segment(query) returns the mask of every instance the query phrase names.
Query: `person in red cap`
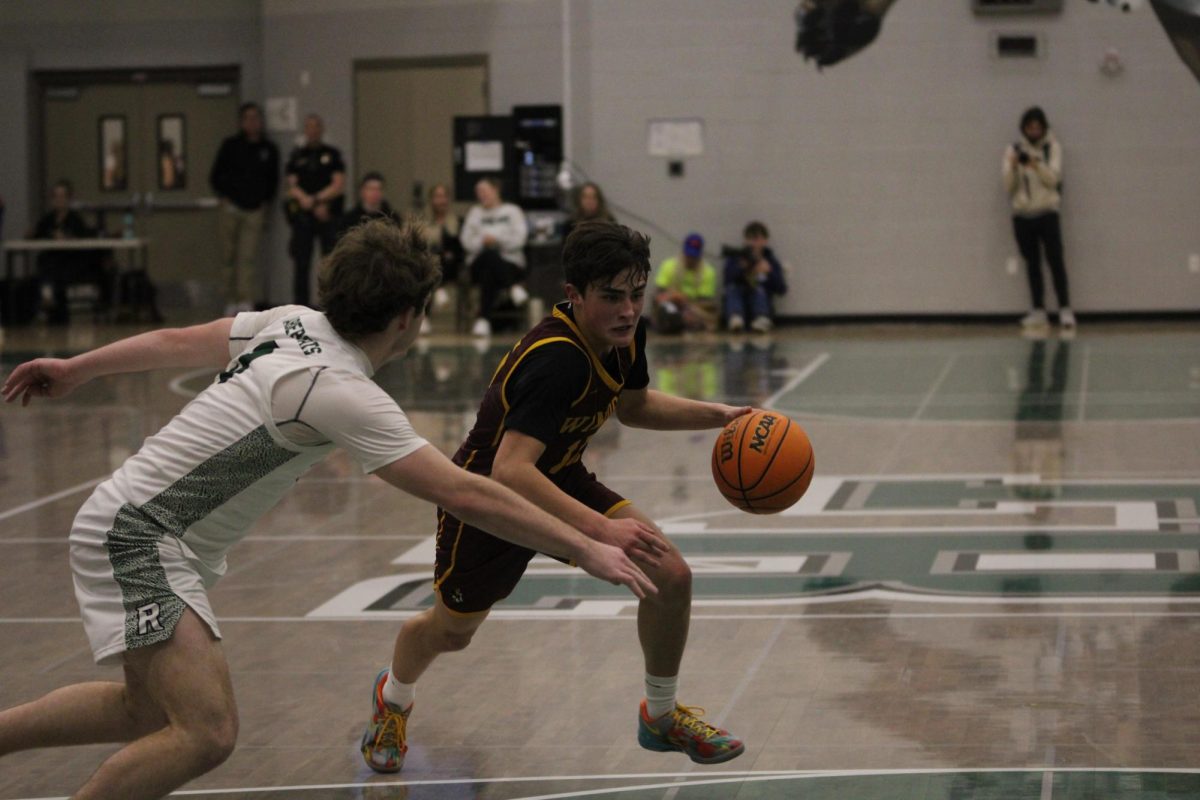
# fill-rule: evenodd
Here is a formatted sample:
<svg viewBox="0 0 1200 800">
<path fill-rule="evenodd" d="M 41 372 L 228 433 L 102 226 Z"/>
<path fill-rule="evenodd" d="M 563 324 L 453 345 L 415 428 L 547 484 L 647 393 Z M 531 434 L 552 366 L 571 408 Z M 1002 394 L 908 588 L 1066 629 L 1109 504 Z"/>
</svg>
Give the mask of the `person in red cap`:
<svg viewBox="0 0 1200 800">
<path fill-rule="evenodd" d="M 660 264 L 655 280 L 654 315 L 656 330 L 666 334 L 684 330 L 716 330 L 718 316 L 718 277 L 716 268 L 703 258 L 704 240 L 700 233 L 692 232 L 684 238 L 681 257 L 668 258 Z"/>
</svg>

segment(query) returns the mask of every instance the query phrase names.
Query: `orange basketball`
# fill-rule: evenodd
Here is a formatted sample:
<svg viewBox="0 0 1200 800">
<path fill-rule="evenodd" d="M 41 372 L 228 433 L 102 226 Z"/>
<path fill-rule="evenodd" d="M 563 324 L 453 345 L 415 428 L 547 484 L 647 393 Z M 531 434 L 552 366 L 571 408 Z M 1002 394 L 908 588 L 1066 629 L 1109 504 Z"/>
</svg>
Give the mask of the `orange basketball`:
<svg viewBox="0 0 1200 800">
<path fill-rule="evenodd" d="M 810 441 L 802 428 L 783 414 L 766 410 L 758 410 L 735 419 L 722 430 L 714 445 L 711 462 L 713 477 L 720 492 L 731 504 L 747 512 L 763 514 L 776 513 L 794 504 L 806 491 L 813 477 L 814 457 Z"/>
</svg>

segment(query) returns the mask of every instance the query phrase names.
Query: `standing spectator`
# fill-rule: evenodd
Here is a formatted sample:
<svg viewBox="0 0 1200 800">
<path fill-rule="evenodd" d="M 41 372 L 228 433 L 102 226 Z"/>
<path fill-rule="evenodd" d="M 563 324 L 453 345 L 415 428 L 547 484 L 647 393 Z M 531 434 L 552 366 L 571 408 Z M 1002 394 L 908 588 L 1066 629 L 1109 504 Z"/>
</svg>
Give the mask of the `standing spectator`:
<svg viewBox="0 0 1200 800">
<path fill-rule="evenodd" d="M 69 321 L 68 288 L 71 282 L 80 278 L 80 273 L 94 264 L 94 254 L 84 251 L 50 251 L 41 253 L 38 259 L 39 276 L 43 285 L 51 287 L 52 301 L 47 312 L 47 322 L 52 325 L 63 325 Z M 73 193 L 72 185 L 67 180 L 59 180 L 52 188 L 50 198 L 51 209 L 39 219 L 31 238 L 61 240 L 88 238 L 94 234 L 78 211 L 71 208 Z M 102 295 L 107 295 L 107 291 L 102 287 Z"/>
<path fill-rule="evenodd" d="M 573 211 L 566 224 L 564 232 L 564 239 L 581 222 L 592 220 L 600 220 L 610 222 L 615 222 L 615 218 L 609 209 L 603 193 L 599 186 L 593 182 L 587 182 L 578 187 L 573 196 Z"/>
<path fill-rule="evenodd" d="M 226 300 L 225 316 L 251 309 L 260 285 L 257 266 L 260 240 L 265 221 L 265 211 L 277 195 L 279 176 L 279 153 L 277 147 L 264 136 L 261 108 L 255 103 L 247 102 L 239 107 L 240 132 L 225 139 L 222 143 L 210 172 L 210 186 L 221 201 L 218 216 L 218 227 L 223 257 L 222 286 Z"/>
<path fill-rule="evenodd" d="M 457 283 L 464 259 L 464 250 L 460 238 L 462 227 L 462 219 L 452 210 L 448 186 L 436 183 L 429 191 L 429 201 L 424 222 L 424 233 L 432 251 L 439 255 L 442 274 L 442 285 L 435 292 L 434 303 L 439 309 L 449 304 L 449 296 L 443 285 Z"/>
<path fill-rule="evenodd" d="M 477 336 L 487 336 L 491 333 L 499 300 L 503 291 L 508 290 L 510 299 L 515 306 L 522 306 L 528 299 L 528 293 L 519 282 L 524 278 L 525 262 L 524 247 L 528 232 L 525 216 L 519 206 L 503 202 L 498 181 L 492 178 L 483 178 L 475 186 L 478 203 L 469 210 L 462 229 L 461 240 L 470 269 L 471 282 L 480 286 L 480 308 L 471 333 Z"/>
<path fill-rule="evenodd" d="M 331 252 L 336 242 L 339 221 L 343 210 L 345 182 L 345 166 L 339 150 L 322 142 L 323 122 L 318 114 L 308 114 L 304 124 L 305 144 L 293 150 L 287 163 L 288 199 L 285 209 L 292 232 L 289 250 L 294 262 L 294 302 L 301 305 L 310 305 L 310 277 L 314 238 L 319 240 L 322 256 Z"/>
<path fill-rule="evenodd" d="M 337 238 L 341 238 L 349 229 L 375 218 L 383 218 L 399 223 L 399 218 L 385 198 L 385 180 L 381 173 L 373 171 L 363 175 L 358 188 L 358 203 L 340 218 Z"/>
<path fill-rule="evenodd" d="M 1018 246 L 1026 265 L 1032 300 L 1032 311 L 1020 320 L 1024 327 L 1044 327 L 1048 322 L 1044 306 L 1044 282 L 1041 270 L 1041 255 L 1043 248 L 1049 266 L 1059 307 L 1059 321 L 1065 330 L 1073 330 L 1077 324 L 1069 302 L 1067 276 L 1064 263 L 1059 213 L 1062 172 L 1062 147 L 1050 129 L 1044 112 L 1037 106 L 1025 110 L 1020 123 L 1021 138 L 1006 149 L 1002 165 L 1003 182 L 1012 202 L 1014 231 Z"/>
<path fill-rule="evenodd" d="M 666 334 L 683 330 L 715 330 L 717 320 L 717 272 L 712 264 L 703 259 L 704 239 L 700 234 L 692 232 L 683 241 L 682 256 L 669 258 L 661 263 L 655 280 L 654 317 L 656 329 Z"/>
<path fill-rule="evenodd" d="M 769 231 L 763 222 L 751 221 L 745 227 L 743 233 L 743 249 L 727 255 L 724 267 L 724 301 L 729 331 L 744 331 L 747 316 L 751 318 L 750 326 L 754 331 L 767 332 L 773 327 L 772 297 L 785 294 L 787 289 L 782 267 L 769 245 Z"/>
</svg>

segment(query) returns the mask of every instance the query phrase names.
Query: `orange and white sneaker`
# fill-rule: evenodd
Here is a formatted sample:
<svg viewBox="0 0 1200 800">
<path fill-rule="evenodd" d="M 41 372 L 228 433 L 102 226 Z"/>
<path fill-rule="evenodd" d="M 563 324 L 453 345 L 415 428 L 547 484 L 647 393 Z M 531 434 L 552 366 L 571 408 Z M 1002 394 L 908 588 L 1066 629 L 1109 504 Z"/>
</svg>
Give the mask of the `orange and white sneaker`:
<svg viewBox="0 0 1200 800">
<path fill-rule="evenodd" d="M 656 719 L 649 719 L 646 702 L 644 699 L 640 705 L 638 741 L 643 748 L 654 751 L 677 751 L 685 753 L 696 763 L 707 764 L 721 763 L 735 758 L 744 751 L 744 743 L 725 730 L 710 725 L 698 717 L 705 713 L 704 709 L 679 705 L 673 710 Z"/>
<path fill-rule="evenodd" d="M 383 700 L 382 690 L 388 676 L 388 670 L 384 669 L 378 675 L 373 685 L 372 696 L 372 718 L 366 729 L 361 742 L 361 751 L 365 762 L 374 771 L 384 773 L 396 773 L 402 768 L 407 751 L 406 724 L 413 707 L 402 711 Z"/>
</svg>

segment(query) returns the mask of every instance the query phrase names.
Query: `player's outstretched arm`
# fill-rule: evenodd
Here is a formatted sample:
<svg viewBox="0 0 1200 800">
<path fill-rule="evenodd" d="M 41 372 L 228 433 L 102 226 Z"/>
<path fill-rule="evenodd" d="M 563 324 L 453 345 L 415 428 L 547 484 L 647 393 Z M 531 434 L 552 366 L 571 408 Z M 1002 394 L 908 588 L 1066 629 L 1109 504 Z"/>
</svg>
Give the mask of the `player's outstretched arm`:
<svg viewBox="0 0 1200 800">
<path fill-rule="evenodd" d="M 654 585 L 639 567 L 620 549 L 591 539 L 493 480 L 470 473 L 458 467 L 431 445 L 426 446 L 377 470 L 373 473 L 400 489 L 441 506 L 469 524 L 509 541 L 544 553 L 572 560 L 591 575 L 617 585 L 625 585 L 638 599 L 657 592 Z"/>
<path fill-rule="evenodd" d="M 649 389 L 623 390 L 615 412 L 623 424 L 633 427 L 662 430 L 699 430 L 722 427 L 737 418 L 752 411 L 750 406 L 737 407 L 724 404 L 700 401 L 675 396 Z"/>
<path fill-rule="evenodd" d="M 233 318 L 223 318 L 209 323 L 183 328 L 167 328 L 135 335 L 68 359 L 41 358 L 19 365 L 7 378 L 1 391 L 6 402 L 12 402 L 19 398 L 24 406 L 36 397 L 54 398 L 63 396 L 90 380 L 107 375 L 175 367 L 223 367 L 229 360 L 229 338 Z"/>
</svg>

